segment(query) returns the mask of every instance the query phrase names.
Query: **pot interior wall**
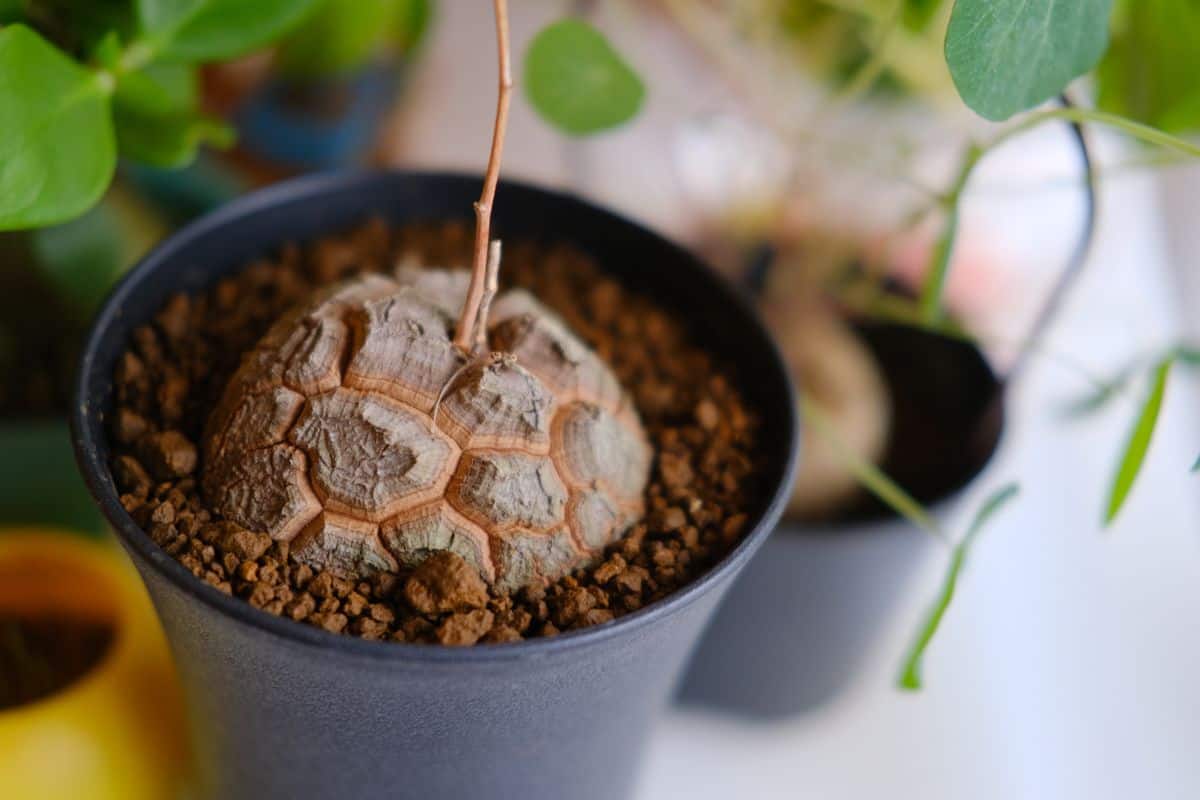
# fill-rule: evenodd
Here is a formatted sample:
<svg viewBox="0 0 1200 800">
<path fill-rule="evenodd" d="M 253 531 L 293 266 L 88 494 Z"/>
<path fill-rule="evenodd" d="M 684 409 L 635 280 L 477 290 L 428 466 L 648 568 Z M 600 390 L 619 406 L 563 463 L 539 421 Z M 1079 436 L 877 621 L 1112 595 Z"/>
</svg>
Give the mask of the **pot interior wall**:
<svg viewBox="0 0 1200 800">
<path fill-rule="evenodd" d="M 120 614 L 116 597 L 119 591 L 110 578 L 77 559 L 72 560 L 24 546 L 0 554 L 0 713 L 47 697 L 69 687 L 101 663 L 114 640 Z"/>
<path fill-rule="evenodd" d="M 980 350 L 969 343 L 905 325 L 875 322 L 857 322 L 854 327 L 876 359 L 890 392 L 893 416 L 887 447 L 880 467 L 922 504 L 934 505 L 950 497 L 970 483 L 989 462 L 999 443 L 1004 420 L 1003 386 Z M 893 517 L 895 513 L 875 497 L 862 493 L 857 501 L 829 523 L 833 528 Z"/>
</svg>

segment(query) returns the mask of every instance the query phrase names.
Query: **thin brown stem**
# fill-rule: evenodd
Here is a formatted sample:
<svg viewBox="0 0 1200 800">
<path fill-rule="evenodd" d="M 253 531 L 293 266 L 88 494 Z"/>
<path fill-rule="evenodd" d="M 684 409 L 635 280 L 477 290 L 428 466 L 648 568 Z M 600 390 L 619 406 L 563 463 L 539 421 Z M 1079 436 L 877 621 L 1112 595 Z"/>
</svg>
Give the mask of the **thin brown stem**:
<svg viewBox="0 0 1200 800">
<path fill-rule="evenodd" d="M 476 356 L 488 353 L 487 328 L 487 322 L 491 304 L 498 291 L 498 273 L 501 255 L 501 240 L 492 240 L 489 245 L 487 261 L 485 289 L 480 304 L 476 320 L 475 343 L 474 352 Z"/>
<path fill-rule="evenodd" d="M 507 0 L 494 0 L 499 64 L 499 88 L 492 143 L 480 201 L 475 203 L 476 229 L 471 280 L 466 300 L 456 328 L 455 344 L 465 352 L 469 351 L 487 281 L 487 262 L 490 237 L 491 212 L 500 171 L 512 84 Z"/>
</svg>

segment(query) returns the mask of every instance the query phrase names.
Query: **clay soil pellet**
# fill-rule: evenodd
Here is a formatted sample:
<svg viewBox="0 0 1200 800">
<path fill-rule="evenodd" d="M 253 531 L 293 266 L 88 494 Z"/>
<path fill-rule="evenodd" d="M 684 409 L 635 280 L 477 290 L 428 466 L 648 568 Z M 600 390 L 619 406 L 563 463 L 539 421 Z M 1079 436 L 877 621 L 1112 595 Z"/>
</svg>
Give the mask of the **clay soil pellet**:
<svg viewBox="0 0 1200 800">
<path fill-rule="evenodd" d="M 695 579 L 728 552 L 745 532 L 748 507 L 755 496 L 757 421 L 725 371 L 691 340 L 683 323 L 607 277 L 586 256 L 568 246 L 506 241 L 502 273 L 505 284 L 526 287 L 557 313 L 610 364 L 635 401 L 656 454 L 646 495 L 647 516 L 593 564 L 544 588 L 527 588 L 512 596 L 494 593 L 456 554 L 439 553 L 414 570 L 353 582 L 293 561 L 286 544 L 243 529 L 213 513 L 199 489 L 202 429 L 240 358 L 284 311 L 306 301 L 316 289 L 366 271 L 390 271 L 399 260 L 415 257 L 428 266 L 467 265 L 473 232 L 463 224 L 413 225 L 394 230 L 374 220 L 347 235 L 327 238 L 307 247 L 285 246 L 276 257 L 257 262 L 198 296 L 175 295 L 149 324 L 137 329 L 115 372 L 116 406 L 109 422 L 115 452 L 112 468 L 124 507 L 155 541 L 198 578 L 267 612 L 332 631 L 372 639 L 464 645 L 539 637 L 607 622 L 666 596 Z"/>
</svg>

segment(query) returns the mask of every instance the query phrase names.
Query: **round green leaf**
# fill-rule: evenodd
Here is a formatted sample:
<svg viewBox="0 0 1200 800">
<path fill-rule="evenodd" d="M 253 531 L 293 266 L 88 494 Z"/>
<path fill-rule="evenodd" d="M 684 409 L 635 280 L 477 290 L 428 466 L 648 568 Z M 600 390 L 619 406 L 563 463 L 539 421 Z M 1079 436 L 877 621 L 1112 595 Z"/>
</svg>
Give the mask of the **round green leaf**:
<svg viewBox="0 0 1200 800">
<path fill-rule="evenodd" d="M 564 20 L 548 26 L 535 37 L 526 53 L 524 67 L 524 87 L 530 103 L 544 119 L 570 135 L 583 135 L 597 132 L 625 123 L 637 113 L 644 99 L 645 89 L 640 79 L 600 33 L 585 23 L 575 20 Z"/>
<path fill-rule="evenodd" d="M 142 30 L 160 57 L 173 61 L 199 62 L 229 59 L 249 52 L 274 40 L 302 21 L 322 0 L 138 0 L 138 14 Z"/>
<path fill-rule="evenodd" d="M 1109 17 L 1113 0 L 957 0 L 951 15 L 945 43 L 945 54 L 953 80 L 964 102 L 983 117 L 998 122 L 1037 105 L 1061 93 L 1070 81 L 1095 67 L 1107 45 Z"/>
<path fill-rule="evenodd" d="M 116 151 L 107 91 L 101 82 L 27 27 L 13 24 L 0 31 L 0 230 L 36 227 L 66 221 L 95 204 L 111 181 L 115 167 Z"/>
</svg>

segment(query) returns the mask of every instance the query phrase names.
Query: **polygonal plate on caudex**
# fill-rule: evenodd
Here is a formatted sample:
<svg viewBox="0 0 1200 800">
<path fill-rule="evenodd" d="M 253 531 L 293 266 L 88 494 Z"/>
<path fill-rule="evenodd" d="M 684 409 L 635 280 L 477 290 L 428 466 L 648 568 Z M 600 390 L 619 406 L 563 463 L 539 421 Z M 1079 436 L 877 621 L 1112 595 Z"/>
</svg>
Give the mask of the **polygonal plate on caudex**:
<svg viewBox="0 0 1200 800">
<path fill-rule="evenodd" d="M 449 477 L 451 461 L 457 454 L 455 445 L 441 433 L 431 429 L 428 418 L 385 397 L 342 389 L 312 397 L 288 438 L 310 456 L 312 486 L 328 509 L 377 523 L 406 507 L 440 496 Z"/>
</svg>

